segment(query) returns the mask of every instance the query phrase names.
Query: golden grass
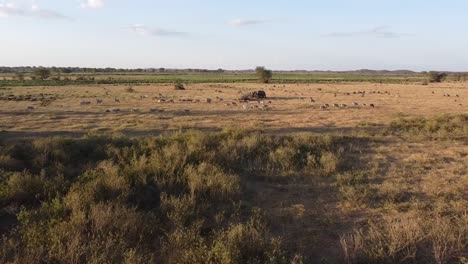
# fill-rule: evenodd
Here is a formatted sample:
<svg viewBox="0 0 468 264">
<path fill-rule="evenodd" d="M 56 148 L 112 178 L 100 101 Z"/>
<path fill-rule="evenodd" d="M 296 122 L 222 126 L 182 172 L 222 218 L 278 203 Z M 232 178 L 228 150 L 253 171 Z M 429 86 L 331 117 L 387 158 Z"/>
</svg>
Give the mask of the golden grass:
<svg viewBox="0 0 468 264">
<path fill-rule="evenodd" d="M 136 188 L 161 188 L 160 211 L 175 231 L 165 234 L 166 245 L 160 249 L 167 263 L 209 260 L 243 262 L 243 252 L 256 257 L 255 244 L 261 245 L 263 257 L 283 256 L 283 249 L 294 263 L 467 263 L 468 153 L 465 117 L 468 111 L 468 83 L 448 83 L 423 85 L 409 84 L 349 84 L 262 85 L 258 84 L 189 84 L 186 91 L 176 91 L 172 85 L 135 86 L 130 93 L 127 86 L 63 87 L 20 87 L 0 93 L 18 95 L 48 93 L 57 95 L 59 99 L 42 108 L 41 103 L 0 101 L 0 132 L 4 139 L 22 137 L 42 137 L 65 134 L 74 135 L 91 132 L 112 132 L 140 136 L 164 133 L 168 131 L 191 128 L 203 132 L 180 133 L 150 140 L 144 138 L 140 155 L 135 156 L 132 148 L 124 148 L 133 139 L 123 138 L 113 149 L 107 149 L 107 139 L 76 141 L 70 140 L 36 139 L 33 147 L 45 153 L 34 157 L 17 157 L 16 153 L 31 153 L 28 147 L 18 144 L 15 149 L 0 148 L 0 167 L 15 174 L 5 176 L 2 183 L 13 191 L 0 191 L 0 198 L 28 203 L 47 196 L 35 187 L 51 192 L 63 191 L 63 178 L 56 176 L 50 185 L 40 186 L 45 176 L 39 167 L 48 167 L 47 172 L 69 174 L 88 170 L 85 179 L 90 182 L 71 189 L 64 204 L 75 211 L 84 211 L 83 204 L 90 203 L 94 192 L 112 196 L 116 192 L 132 191 L 143 207 L 153 202 L 154 197 L 139 193 Z M 192 218 L 197 210 L 209 210 L 199 202 L 232 201 L 245 200 L 233 206 L 232 218 L 240 217 L 246 208 L 262 208 L 268 225 L 246 222 L 227 225 L 224 210 L 211 215 L 208 222 L 220 228 L 209 243 L 202 238 L 200 224 Z M 141 231 L 108 219 L 119 212 L 129 217 L 122 222 L 138 224 L 136 220 L 148 218 L 133 209 L 111 205 L 97 204 L 88 210 L 96 232 L 107 226 L 135 234 Z M 245 91 L 264 89 L 269 97 L 264 102 L 270 107 L 267 112 L 257 108 L 245 110 L 237 100 Z M 126 251 L 124 257 L 113 251 L 105 252 L 110 256 L 116 254 L 130 263 L 152 261 L 153 252 L 142 252 L 136 247 Z M 90 152 L 94 158 L 111 154 L 112 161 L 121 164 L 118 168 L 109 161 L 101 162 L 91 171 L 85 159 L 77 159 L 84 152 Z M 228 127 L 265 130 L 269 135 L 232 130 L 216 135 L 201 133 Z M 339 138 L 323 136 L 314 142 L 307 133 L 297 134 L 293 132 L 334 133 L 347 135 Z M 322 112 L 320 104 L 348 104 L 347 108 L 332 108 Z M 211 152 L 207 150 L 224 134 L 229 136 Z M 56 252 L 62 259 L 76 259 L 72 252 Z M 50 157 L 71 165 L 64 167 L 47 162 Z M 382 129 L 374 138 L 372 129 L 390 124 L 389 130 Z M 30 174 L 20 172 L 26 166 L 38 167 Z M 175 103 L 157 103 L 159 94 Z M 78 223 L 86 216 L 75 214 L 70 221 Z M 184 186 L 182 195 L 170 194 L 179 187 Z M 199 103 L 178 101 L 182 99 L 200 99 Z M 80 101 L 92 101 L 91 105 L 80 106 Z M 105 110 L 119 108 L 121 112 L 109 113 Z M 366 96 L 352 93 L 366 90 Z M 103 104 L 96 104 L 96 98 L 104 100 Z M 127 234 L 122 232 L 122 241 L 127 240 Z M 281 237 L 281 248 L 277 242 L 276 237 Z M 212 103 L 203 102 L 207 98 L 213 99 Z M 33 106 L 35 110 L 27 111 L 27 106 Z M 359 103 L 360 107 L 352 107 L 353 102 Z M 372 103 L 377 107 L 363 107 Z M 71 239 L 70 243 L 84 242 Z M 193 163 L 193 157 L 202 157 Z M 249 106 L 260 104 L 252 101 Z M 235 101 L 235 106 L 226 104 Z"/>
<path fill-rule="evenodd" d="M 432 84 L 428 86 L 413 84 L 350 84 L 268 84 L 196 84 L 188 85 L 186 91 L 175 91 L 173 85 L 145 85 L 132 87 L 133 92 L 128 92 L 128 86 L 99 85 L 95 86 L 39 87 L 18 87 L 0 91 L 0 95 L 38 95 L 42 93 L 53 94 L 59 98 L 46 106 L 40 106 L 42 102 L 16 101 L 0 101 L 0 131 L 18 132 L 17 135 L 52 135 L 56 133 L 86 133 L 90 131 L 111 131 L 124 132 L 131 135 L 146 135 L 157 134 L 163 131 L 190 128 L 210 130 L 217 130 L 227 127 L 236 127 L 262 129 L 274 132 L 295 132 L 299 131 L 316 132 L 338 131 L 353 127 L 361 123 L 388 123 L 398 115 L 406 115 L 427 117 L 447 113 L 466 113 L 468 109 L 468 91 L 466 83 L 454 83 Z M 265 101 L 270 111 L 262 111 L 257 108 L 249 109 L 260 104 L 254 101 L 248 104 L 249 110 L 245 110 L 237 100 L 244 92 L 265 89 L 269 98 Z M 324 111 L 320 111 L 320 105 L 325 104 L 346 104 L 348 108 L 334 108 Z M 160 103 L 154 98 L 161 96 L 169 100 L 174 100 L 174 103 Z M 185 99 L 201 100 L 200 103 L 179 101 Z M 90 101 L 91 105 L 80 106 L 80 101 Z M 107 109 L 120 109 L 120 112 L 106 113 Z M 352 92 L 367 91 L 365 97 Z M 103 104 L 97 104 L 95 99 L 103 99 Z M 230 102 L 237 102 L 236 106 L 226 106 Z M 212 98 L 212 103 L 205 103 L 206 98 Z M 27 110 L 28 105 L 34 107 L 32 111 Z M 359 103 L 358 107 L 351 106 L 354 102 Z M 114 102 L 115 97 L 119 99 L 120 103 Z M 372 108 L 363 104 L 377 106 Z M 452 97 L 443 97 L 448 93 Z M 310 102 L 311 96 L 316 102 Z"/>
</svg>

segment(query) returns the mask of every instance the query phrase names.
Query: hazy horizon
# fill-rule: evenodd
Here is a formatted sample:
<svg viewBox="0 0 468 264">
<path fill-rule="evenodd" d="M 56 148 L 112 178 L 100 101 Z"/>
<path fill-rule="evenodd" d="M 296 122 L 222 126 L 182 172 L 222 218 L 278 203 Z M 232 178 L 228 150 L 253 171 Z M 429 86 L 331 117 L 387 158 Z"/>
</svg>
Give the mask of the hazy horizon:
<svg viewBox="0 0 468 264">
<path fill-rule="evenodd" d="M 352 2 L 339 0 L 313 2 L 302 0 L 293 3 L 280 1 L 238 1 L 231 3 L 222 3 L 210 0 L 199 3 L 177 0 L 173 1 L 75 0 L 58 1 L 48 0 L 0 0 L 0 30 L 5 37 L 0 44 L 0 64 L 12 67 L 28 65 L 65 67 L 114 68 L 141 68 L 216 69 L 243 70 L 262 65 L 277 71 L 305 70 L 310 71 L 351 71 L 363 69 L 381 70 L 444 71 L 468 71 L 468 54 L 463 50 L 468 44 L 468 37 L 462 35 L 468 18 L 464 12 L 468 7 L 468 3 L 460 0 L 447 1 L 442 4 L 438 1 L 380 1 L 360 0 Z"/>
</svg>

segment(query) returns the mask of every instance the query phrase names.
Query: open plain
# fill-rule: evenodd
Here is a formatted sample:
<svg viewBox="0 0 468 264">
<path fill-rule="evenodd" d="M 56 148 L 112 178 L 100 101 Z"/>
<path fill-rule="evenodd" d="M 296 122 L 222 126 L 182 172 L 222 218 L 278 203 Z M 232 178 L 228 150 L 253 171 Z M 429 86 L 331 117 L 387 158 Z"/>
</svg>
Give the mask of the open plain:
<svg viewBox="0 0 468 264">
<path fill-rule="evenodd" d="M 277 84 L 239 83 L 229 84 L 189 84 L 186 90 L 180 91 L 174 90 L 174 86 L 169 84 L 129 86 L 116 85 L 28 87 L 0 88 L 0 131 L 8 136 L 16 137 L 66 135 L 82 135 L 91 132 L 119 132 L 130 135 L 153 135 L 168 131 L 195 129 L 207 131 L 216 131 L 231 127 L 262 130 L 273 133 L 306 132 L 343 132 L 350 131 L 365 123 L 379 125 L 384 125 L 401 116 L 430 117 L 443 114 L 466 113 L 468 109 L 468 85 L 464 83 L 449 83 L 422 85 L 417 83 L 405 84 L 349 83 L 327 84 Z M 267 99 L 257 101 L 243 102 L 239 100 L 242 95 L 254 90 L 264 90 L 267 94 Z M 325 109 L 320 108 L 326 104 L 331 106 Z"/>
<path fill-rule="evenodd" d="M 374 82 L 300 83 L 191 83 L 178 90 L 171 84 L 105 84 L 53 86 L 3 86 L 0 90 L 0 197 L 3 207 L 0 213 L 0 233 L 4 235 L 0 253 L 0 263 L 71 262 L 78 263 L 108 261 L 122 263 L 390 263 L 466 263 L 468 234 L 468 83 L 450 82 L 422 84 L 417 82 L 384 83 Z M 244 94 L 259 90 L 265 91 L 268 98 L 246 101 L 240 99 Z"/>
</svg>

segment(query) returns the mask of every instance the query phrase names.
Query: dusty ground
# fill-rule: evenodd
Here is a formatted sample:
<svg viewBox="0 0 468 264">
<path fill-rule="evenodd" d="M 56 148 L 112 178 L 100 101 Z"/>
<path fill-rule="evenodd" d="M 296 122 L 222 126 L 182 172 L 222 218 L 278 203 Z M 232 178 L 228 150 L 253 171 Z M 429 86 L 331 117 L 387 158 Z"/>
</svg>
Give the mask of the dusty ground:
<svg viewBox="0 0 468 264">
<path fill-rule="evenodd" d="M 243 84 L 197 84 L 189 85 L 187 91 L 175 91 L 172 85 L 160 85 L 134 86 L 135 92 L 131 93 L 126 91 L 127 86 L 100 85 L 96 86 L 36 87 L 3 88 L 0 92 L 0 97 L 28 95 L 40 101 L 0 101 L 0 129 L 4 135 L 33 137 L 101 131 L 123 132 L 127 134 L 136 135 L 156 134 L 162 131 L 189 128 L 203 129 L 211 131 L 228 127 L 258 128 L 273 132 L 292 132 L 305 131 L 312 132 L 345 131 L 363 122 L 372 123 L 385 123 L 395 118 L 397 114 L 428 116 L 445 113 L 466 113 L 468 109 L 468 83 L 454 83 L 432 84 L 428 86 L 413 84 L 298 84 L 277 85 Z M 261 111 L 259 102 L 241 103 L 237 100 L 244 92 L 261 89 L 267 91 L 268 99 L 263 103 L 268 106 L 268 111 Z M 41 106 L 42 93 L 44 98 L 57 97 L 48 106 Z M 332 107 L 325 111 L 320 109 L 321 104 L 328 104 Z M 335 108 L 334 104 L 347 104 L 346 108 Z M 159 103 L 158 98 L 175 101 Z M 206 98 L 211 98 L 213 103 L 207 103 Z M 96 99 L 102 99 L 103 103 L 97 104 Z M 90 105 L 79 105 L 89 100 Z M 366 91 L 364 97 L 358 91 Z M 183 102 L 187 99 L 192 99 L 194 102 Z M 355 101 L 360 106 L 352 106 Z M 237 104 L 228 106 L 232 101 Z M 443 96 L 450 93 L 451 97 Z M 121 111 L 113 112 L 116 108 Z M 369 107 L 374 104 L 375 108 Z M 119 99 L 120 103 L 114 100 Z"/>
</svg>

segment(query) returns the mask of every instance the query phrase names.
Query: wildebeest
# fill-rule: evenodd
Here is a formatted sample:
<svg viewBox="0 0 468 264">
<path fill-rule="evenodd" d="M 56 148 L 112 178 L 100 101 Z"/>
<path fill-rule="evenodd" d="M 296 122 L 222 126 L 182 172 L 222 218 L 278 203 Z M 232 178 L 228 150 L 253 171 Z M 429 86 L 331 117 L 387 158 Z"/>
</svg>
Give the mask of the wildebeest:
<svg viewBox="0 0 468 264">
<path fill-rule="evenodd" d="M 268 97 L 267 96 L 265 92 L 261 90 L 257 91 L 251 92 L 247 94 L 244 94 L 241 98 L 241 100 L 245 101 L 252 100 L 264 99 Z"/>
</svg>

